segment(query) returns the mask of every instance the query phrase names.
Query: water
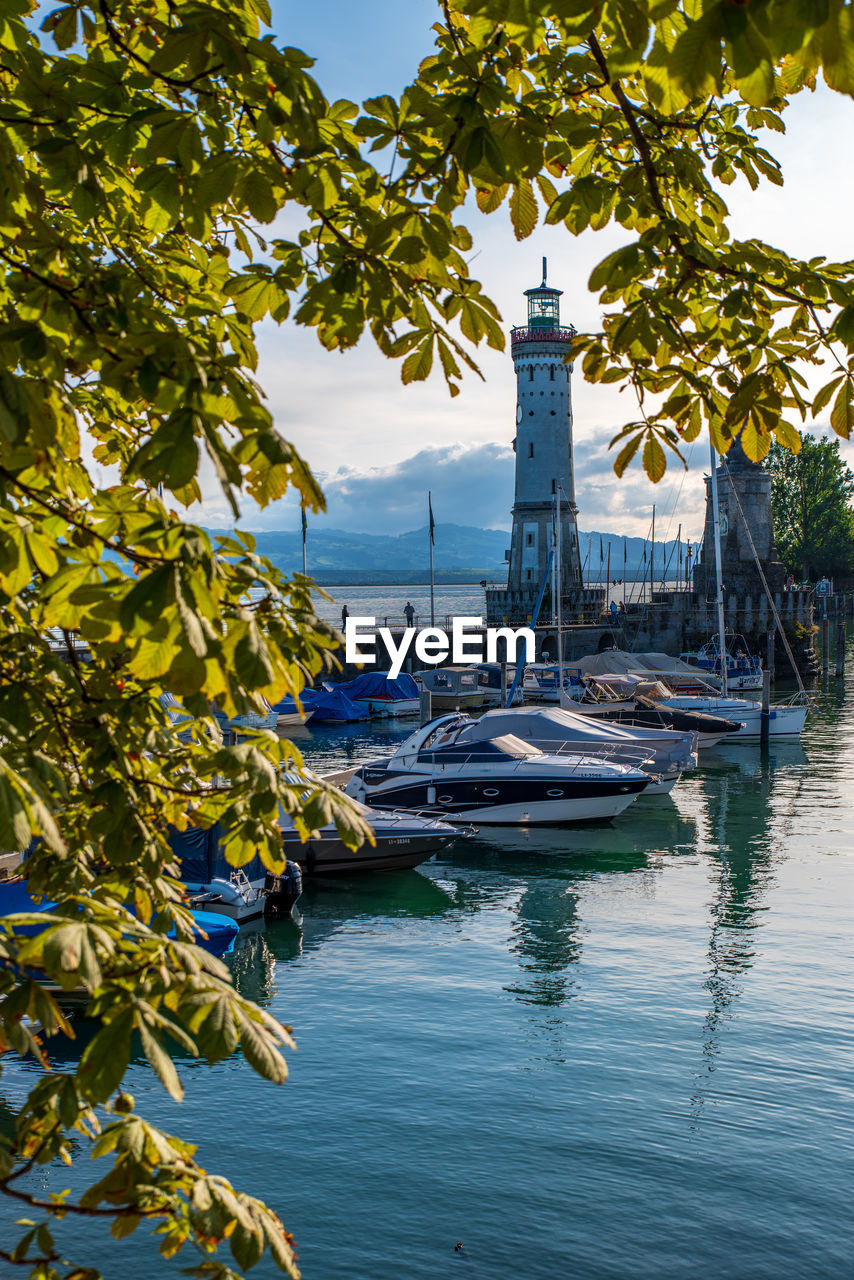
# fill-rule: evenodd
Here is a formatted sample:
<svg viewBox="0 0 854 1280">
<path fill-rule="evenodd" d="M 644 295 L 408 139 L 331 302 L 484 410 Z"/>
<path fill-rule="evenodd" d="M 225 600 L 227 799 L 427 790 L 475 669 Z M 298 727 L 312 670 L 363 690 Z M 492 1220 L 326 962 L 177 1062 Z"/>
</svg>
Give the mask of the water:
<svg viewBox="0 0 854 1280">
<path fill-rule="evenodd" d="M 507 831 L 468 841 L 416 871 L 311 886 L 301 901 L 301 923 L 281 922 L 244 935 L 233 963 L 239 986 L 296 1028 L 289 1083 L 279 1090 L 258 1080 L 238 1055 L 212 1070 L 179 1059 L 188 1097 L 180 1108 L 168 1100 L 145 1065 L 134 1061 L 127 1084 L 146 1111 L 170 1131 L 200 1141 L 199 1160 L 274 1204 L 299 1242 L 301 1267 L 308 1280 L 494 1280 L 511 1275 L 530 1280 L 675 1280 L 704 1274 L 720 1280 L 837 1280 L 850 1272 L 854 1232 L 850 1204 L 854 1131 L 851 1108 L 852 960 L 854 682 L 842 693 L 832 684 L 799 744 L 719 748 L 667 798 L 641 800 L 611 825 L 560 831 Z M 142 1232 L 116 1245 L 101 1227 L 65 1223 L 60 1239 L 83 1242 L 108 1275 L 163 1280 L 191 1258 L 163 1265 Z M 370 758 L 407 730 L 303 732 L 302 745 L 318 764 Z M 35 1069 L 8 1064 L 0 1092 L 19 1100 Z M 60 1170 L 39 1177 L 42 1191 L 64 1187 L 69 1175 Z M 252 1275 L 279 1274 L 264 1263 Z"/>
<path fill-rule="evenodd" d="M 351 616 L 374 616 L 378 625 L 394 625 L 402 627 L 406 625 L 403 610 L 408 600 L 416 611 L 414 626 L 421 627 L 430 626 L 430 585 L 393 586 L 343 586 L 323 587 L 332 602 L 316 595 L 315 606 L 319 617 L 336 625 L 340 623 L 342 607 L 347 604 Z M 434 592 L 434 609 L 436 625 L 445 626 L 448 619 L 454 616 L 485 617 L 485 600 L 483 588 L 478 583 L 462 584 L 436 585 Z"/>
</svg>

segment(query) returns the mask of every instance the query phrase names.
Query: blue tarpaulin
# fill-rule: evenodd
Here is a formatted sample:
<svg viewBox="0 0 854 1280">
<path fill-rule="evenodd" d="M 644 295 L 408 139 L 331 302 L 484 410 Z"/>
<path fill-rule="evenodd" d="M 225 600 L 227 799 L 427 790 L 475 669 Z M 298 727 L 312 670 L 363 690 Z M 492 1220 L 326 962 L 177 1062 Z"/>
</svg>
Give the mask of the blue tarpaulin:
<svg viewBox="0 0 854 1280">
<path fill-rule="evenodd" d="M 229 878 L 234 868 L 227 860 L 221 845 L 221 829 L 217 825 L 206 830 L 190 827 L 182 832 L 170 826 L 169 843 L 180 864 L 179 876 L 186 884 L 206 884 L 215 878 Z M 258 855 L 241 868 L 249 880 L 263 878 L 267 871 Z"/>
<path fill-rule="evenodd" d="M 303 689 L 300 697 L 307 723 L 330 722 L 350 722 L 364 718 L 364 712 L 350 700 L 340 687 L 325 686 L 320 690 Z M 291 696 L 287 695 L 275 705 L 274 710 L 281 714 L 294 714 L 297 710 L 296 702 Z"/>
<path fill-rule="evenodd" d="M 332 686 L 337 692 L 342 692 L 352 700 L 378 698 L 385 698 L 393 700 L 406 700 L 420 697 L 418 687 L 410 675 L 402 673 L 394 679 L 384 672 L 365 672 L 348 682 Z"/>
<path fill-rule="evenodd" d="M 221 914 L 210 912 L 192 911 L 196 932 L 195 941 L 206 950 L 218 957 L 232 950 L 239 928 L 235 921 Z M 48 913 L 57 905 L 43 898 L 37 903 L 30 895 L 26 881 L 22 880 L 0 881 L 0 918 L 7 915 L 36 912 Z M 30 925 L 20 928 L 17 932 L 24 936 L 35 936 L 43 926 Z M 174 930 L 170 930 L 169 936 L 174 937 Z"/>
</svg>

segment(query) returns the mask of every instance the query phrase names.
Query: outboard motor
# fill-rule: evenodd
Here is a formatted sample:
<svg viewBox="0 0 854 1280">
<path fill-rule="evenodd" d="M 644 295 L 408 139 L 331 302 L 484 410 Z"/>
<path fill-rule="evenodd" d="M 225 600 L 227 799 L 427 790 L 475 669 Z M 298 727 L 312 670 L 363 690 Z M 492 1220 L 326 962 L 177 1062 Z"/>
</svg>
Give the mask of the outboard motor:
<svg viewBox="0 0 854 1280">
<path fill-rule="evenodd" d="M 291 912 L 302 891 L 302 876 L 300 865 L 287 859 L 284 871 L 277 875 L 267 871 L 264 890 L 265 898 L 264 918 L 272 919 L 287 917 Z"/>
</svg>

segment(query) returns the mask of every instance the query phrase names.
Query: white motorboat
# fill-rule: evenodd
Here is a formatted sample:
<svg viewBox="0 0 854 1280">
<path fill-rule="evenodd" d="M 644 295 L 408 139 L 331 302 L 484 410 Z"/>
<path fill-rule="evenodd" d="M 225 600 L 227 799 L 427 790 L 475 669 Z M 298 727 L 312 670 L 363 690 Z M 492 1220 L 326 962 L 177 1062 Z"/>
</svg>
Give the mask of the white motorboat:
<svg viewBox="0 0 854 1280">
<path fill-rule="evenodd" d="M 575 700 L 565 689 L 561 705 L 566 711 L 632 729 L 666 730 L 696 734 L 698 748 L 707 749 L 740 732 L 742 723 L 721 714 L 704 713 L 700 710 L 689 711 L 681 709 L 670 702 L 670 691 L 660 682 L 641 681 L 634 677 L 606 677 L 607 683 L 596 681 L 601 696 Z M 623 697 L 619 692 L 620 687 L 632 693 L 630 697 Z M 634 692 L 631 692 L 629 681 L 634 681 Z"/>
<path fill-rule="evenodd" d="M 697 766 L 697 734 L 692 732 L 677 732 L 664 729 L 635 728 L 584 717 L 553 707 L 523 707 L 488 712 L 460 734 L 458 741 L 474 742 L 497 736 L 510 735 L 530 743 L 551 755 L 576 755 L 580 753 L 637 768 L 650 775 L 651 780 L 643 795 L 668 794 L 684 771 Z"/>
<path fill-rule="evenodd" d="M 558 663 L 542 662 L 528 664 L 525 668 L 522 681 L 523 700 L 530 702 L 559 703 L 561 696 L 561 669 Z M 564 666 L 563 671 L 563 688 L 568 688 L 573 682 L 578 684 L 578 673 L 574 673 Z"/>
<path fill-rule="evenodd" d="M 486 825 L 523 825 L 560 824 L 613 818 L 650 786 L 650 776 L 637 768 L 583 754 L 565 755 L 545 754 L 528 742 L 507 734 L 468 742 L 460 735 L 475 722 L 465 715 L 446 715 L 423 726 L 402 743 L 393 755 L 358 768 L 346 788 L 348 794 L 375 807 L 437 812 L 451 821 L 472 821 Z"/>
<path fill-rule="evenodd" d="M 691 696 L 673 695 L 659 703 L 662 707 L 722 717 L 739 723 L 740 728 L 726 736 L 726 742 L 757 741 L 761 739 L 762 709 L 761 701 L 719 696 Z M 769 712 L 768 732 L 769 738 L 798 738 L 802 732 L 809 706 L 805 699 L 801 701 L 770 705 Z"/>
</svg>

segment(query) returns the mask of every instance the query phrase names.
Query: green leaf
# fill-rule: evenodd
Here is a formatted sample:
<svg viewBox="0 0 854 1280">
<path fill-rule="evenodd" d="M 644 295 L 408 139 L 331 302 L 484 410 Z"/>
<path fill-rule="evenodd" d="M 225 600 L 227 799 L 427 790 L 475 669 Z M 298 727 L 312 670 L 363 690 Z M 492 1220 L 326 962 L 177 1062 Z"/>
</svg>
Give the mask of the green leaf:
<svg viewBox="0 0 854 1280">
<path fill-rule="evenodd" d="M 179 1102 L 183 1099 L 184 1091 L 172 1060 L 148 1025 L 143 1016 L 138 1023 L 138 1029 L 144 1051 L 147 1058 L 163 1086 L 174 1099 Z"/>
<path fill-rule="evenodd" d="M 836 434 L 846 439 L 850 438 L 851 433 L 854 428 L 854 391 L 850 377 L 846 377 L 839 391 L 830 415 L 830 423 Z"/>
<path fill-rule="evenodd" d="M 511 193 L 509 204 L 511 220 L 517 241 L 525 239 L 533 232 L 538 220 L 538 214 L 537 203 L 530 183 L 527 179 L 523 179 L 514 186 Z"/>
<path fill-rule="evenodd" d="M 624 472 L 636 453 L 643 438 L 643 433 L 639 431 L 620 451 L 613 465 L 614 471 L 619 478 L 622 478 Z"/>
<path fill-rule="evenodd" d="M 103 1102 L 117 1090 L 129 1064 L 134 1016 L 133 1009 L 125 1009 L 111 1021 L 104 1024 L 85 1048 L 81 1057 L 77 1073 L 80 1089 L 84 1096 L 94 1102 Z"/>
<path fill-rule="evenodd" d="M 428 377 L 432 369 L 433 359 L 434 337 L 430 333 L 404 360 L 401 371 L 401 377 L 404 384 L 414 381 L 422 381 Z"/>
<path fill-rule="evenodd" d="M 663 448 L 654 435 L 649 435 L 644 446 L 643 455 L 643 468 L 653 483 L 659 482 L 665 474 L 666 466 L 666 460 Z"/>
</svg>

